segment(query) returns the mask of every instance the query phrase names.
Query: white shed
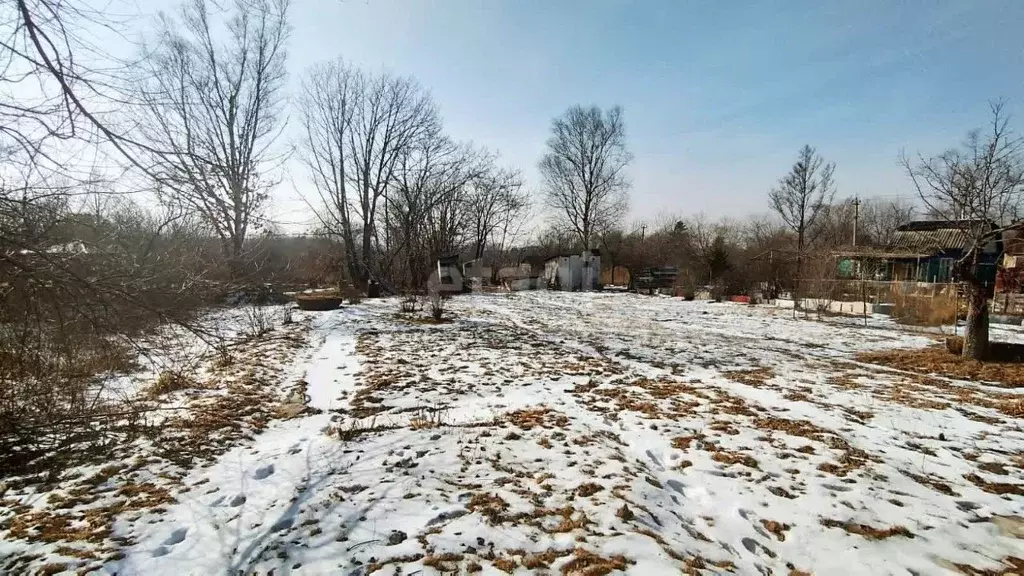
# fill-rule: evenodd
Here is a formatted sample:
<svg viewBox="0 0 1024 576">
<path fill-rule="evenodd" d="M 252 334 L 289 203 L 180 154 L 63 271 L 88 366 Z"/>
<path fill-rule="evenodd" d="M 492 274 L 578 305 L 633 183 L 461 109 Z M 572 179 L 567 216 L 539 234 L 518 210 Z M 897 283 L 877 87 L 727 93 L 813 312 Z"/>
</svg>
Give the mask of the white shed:
<svg viewBox="0 0 1024 576">
<path fill-rule="evenodd" d="M 596 251 L 586 251 L 578 255 L 574 254 L 557 256 L 548 260 L 545 265 L 544 278 L 550 288 L 568 291 L 582 291 L 597 290 L 600 279 L 600 254 Z"/>
</svg>

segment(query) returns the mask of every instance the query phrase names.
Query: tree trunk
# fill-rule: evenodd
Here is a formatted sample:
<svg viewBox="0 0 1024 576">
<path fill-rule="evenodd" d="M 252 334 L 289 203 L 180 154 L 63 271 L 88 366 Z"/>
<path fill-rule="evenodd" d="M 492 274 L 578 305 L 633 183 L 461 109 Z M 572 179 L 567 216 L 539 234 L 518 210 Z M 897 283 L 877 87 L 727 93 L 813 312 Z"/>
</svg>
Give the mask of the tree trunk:
<svg viewBox="0 0 1024 576">
<path fill-rule="evenodd" d="M 801 309 L 801 287 L 802 265 L 802 254 L 798 252 L 796 264 L 796 272 L 792 291 L 792 295 L 794 302 L 793 317 L 797 318 L 797 311 Z"/>
<path fill-rule="evenodd" d="M 241 248 L 235 238 L 227 238 L 222 240 L 222 251 L 227 268 L 228 278 L 232 282 L 237 281 L 242 277 L 243 273 L 241 258 Z"/>
<path fill-rule="evenodd" d="M 981 361 L 988 359 L 989 347 L 989 315 L 988 304 L 984 287 L 981 283 L 974 282 L 966 282 L 965 286 L 968 303 L 968 310 L 964 336 L 964 342 L 962 356 Z"/>
</svg>

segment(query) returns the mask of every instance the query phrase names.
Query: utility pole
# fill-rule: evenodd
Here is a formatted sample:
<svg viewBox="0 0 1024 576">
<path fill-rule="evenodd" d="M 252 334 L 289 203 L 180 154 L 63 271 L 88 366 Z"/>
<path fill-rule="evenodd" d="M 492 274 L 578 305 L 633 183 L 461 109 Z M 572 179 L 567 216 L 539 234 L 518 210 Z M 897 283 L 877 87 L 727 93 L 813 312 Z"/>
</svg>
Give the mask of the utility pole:
<svg viewBox="0 0 1024 576">
<path fill-rule="evenodd" d="M 645 238 L 646 224 L 641 224 L 641 242 L 643 242 Z"/>
<path fill-rule="evenodd" d="M 853 235 L 852 244 L 855 248 L 857 244 L 857 232 L 859 220 L 859 209 L 860 203 L 859 196 L 855 196 L 853 203 L 855 210 L 854 220 L 853 227 Z"/>
</svg>

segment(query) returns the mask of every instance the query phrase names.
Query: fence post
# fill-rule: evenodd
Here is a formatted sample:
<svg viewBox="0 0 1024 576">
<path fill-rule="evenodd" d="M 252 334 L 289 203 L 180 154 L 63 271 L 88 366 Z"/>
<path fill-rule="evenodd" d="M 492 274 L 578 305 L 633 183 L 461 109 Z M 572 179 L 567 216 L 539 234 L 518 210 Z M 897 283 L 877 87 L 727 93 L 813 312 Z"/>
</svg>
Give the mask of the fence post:
<svg viewBox="0 0 1024 576">
<path fill-rule="evenodd" d="M 958 329 L 959 307 L 959 292 L 958 287 L 954 286 L 954 315 L 953 319 L 954 335 L 955 338 L 958 334 Z"/>
<path fill-rule="evenodd" d="M 862 303 L 862 311 L 864 322 L 866 328 L 868 324 L 867 307 L 866 289 L 865 284 L 862 278 L 860 284 L 861 289 Z"/>
</svg>

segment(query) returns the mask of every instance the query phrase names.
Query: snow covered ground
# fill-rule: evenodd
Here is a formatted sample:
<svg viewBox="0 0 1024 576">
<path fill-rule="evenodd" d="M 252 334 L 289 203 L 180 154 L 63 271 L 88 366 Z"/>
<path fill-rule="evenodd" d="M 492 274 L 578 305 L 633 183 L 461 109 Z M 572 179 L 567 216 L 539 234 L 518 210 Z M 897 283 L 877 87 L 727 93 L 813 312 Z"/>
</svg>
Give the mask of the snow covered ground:
<svg viewBox="0 0 1024 576">
<path fill-rule="evenodd" d="M 996 410 L 993 402 L 1018 392 L 936 377 L 907 374 L 855 361 L 857 351 L 926 346 L 933 338 L 900 330 L 884 318 L 795 321 L 790 311 L 624 294 L 522 293 L 457 297 L 450 301 L 454 321 L 439 325 L 397 314 L 398 301 L 380 300 L 325 313 L 298 314 L 294 337 L 265 368 L 261 402 L 282 401 L 299 389 L 304 409 L 261 413 L 207 460 L 190 465 L 155 459 L 130 464 L 133 490 L 112 483 L 102 470 L 79 470 L 109 509 L 115 500 L 108 531 L 83 540 L 75 528 L 88 521 L 88 501 L 64 508 L 72 515 L 61 530 L 40 538 L 54 513 L 17 521 L 48 506 L 39 488 L 9 489 L 0 509 L 0 565 L 12 570 L 92 571 L 104 574 L 426 574 L 443 573 L 680 574 L 1007 574 L 1024 570 L 1024 432 L 1019 421 Z"/>
</svg>

